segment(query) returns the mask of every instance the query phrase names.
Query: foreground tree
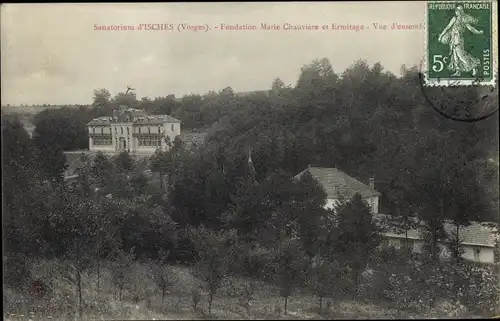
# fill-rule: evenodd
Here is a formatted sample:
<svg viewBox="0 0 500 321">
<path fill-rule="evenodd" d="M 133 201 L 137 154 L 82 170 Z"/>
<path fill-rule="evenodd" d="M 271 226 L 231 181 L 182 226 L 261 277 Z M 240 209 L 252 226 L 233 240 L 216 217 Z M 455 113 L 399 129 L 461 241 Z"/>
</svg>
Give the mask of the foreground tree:
<svg viewBox="0 0 500 321">
<path fill-rule="evenodd" d="M 313 264 L 310 269 L 308 281 L 308 284 L 319 298 L 319 307 L 321 312 L 323 308 L 323 299 L 326 298 L 331 297 L 335 290 L 334 284 L 336 283 L 340 276 L 340 270 L 336 262 L 332 262 L 325 260 L 319 260 Z"/>
<path fill-rule="evenodd" d="M 354 284 L 353 295 L 356 295 L 361 273 L 365 270 L 377 247 L 379 246 L 381 239 L 378 228 L 373 221 L 371 211 L 369 206 L 362 198 L 360 194 L 355 194 L 351 201 L 339 205 L 336 209 L 339 222 L 339 235 L 337 243 L 337 249 L 340 259 L 351 272 L 352 280 Z"/>
<path fill-rule="evenodd" d="M 121 249 L 116 253 L 116 258 L 113 264 L 113 271 L 112 269 L 113 277 L 113 284 L 117 287 L 118 291 L 118 298 L 121 302 L 123 292 L 126 286 L 130 283 L 132 276 L 132 268 L 131 266 L 136 256 L 133 253 L 133 249 L 127 253 Z"/>
<path fill-rule="evenodd" d="M 199 259 L 191 271 L 193 275 L 205 283 L 206 288 L 208 292 L 209 313 L 211 313 L 213 297 L 215 296 L 218 289 L 228 284 L 228 280 L 231 262 L 233 262 L 234 257 L 233 246 L 236 234 L 235 231 L 223 232 L 215 232 L 202 227 L 190 231 L 190 236 L 193 241 Z"/>
<path fill-rule="evenodd" d="M 274 252 L 275 254 L 272 262 L 272 266 L 274 270 L 274 275 L 280 289 L 280 296 L 284 298 L 284 311 L 287 312 L 289 298 L 293 293 L 294 289 L 302 284 L 307 271 L 307 254 L 303 249 L 300 241 L 297 236 L 298 224 L 291 224 L 287 230 L 283 231 L 281 240 L 275 248 Z"/>
<path fill-rule="evenodd" d="M 82 276 L 91 267 L 94 257 L 94 253 L 93 248 L 95 243 L 98 227 L 94 216 L 95 208 L 89 200 L 84 198 L 72 191 L 68 191 L 63 186 L 59 186 L 54 192 L 55 197 L 53 206 L 51 222 L 53 227 L 52 232 L 58 236 L 58 240 L 53 242 L 53 246 L 59 246 L 63 252 L 63 257 L 67 259 L 68 264 L 66 274 L 66 279 L 75 286 L 78 304 L 77 309 L 81 319 L 83 312 L 83 301 Z"/>
<path fill-rule="evenodd" d="M 175 275 L 170 267 L 167 262 L 168 257 L 168 253 L 167 253 L 162 250 L 160 250 L 158 264 L 152 264 L 151 268 L 154 282 L 161 292 L 162 296 L 162 303 L 164 302 L 164 298 L 167 291 L 169 287 L 170 287 L 175 283 L 176 279 Z"/>
</svg>

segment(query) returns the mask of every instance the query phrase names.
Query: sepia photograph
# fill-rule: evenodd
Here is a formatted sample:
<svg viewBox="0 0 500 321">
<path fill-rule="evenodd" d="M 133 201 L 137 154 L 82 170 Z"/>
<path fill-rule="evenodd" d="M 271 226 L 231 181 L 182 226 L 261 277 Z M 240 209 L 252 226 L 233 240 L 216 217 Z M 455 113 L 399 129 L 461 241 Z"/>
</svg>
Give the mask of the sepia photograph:
<svg viewBox="0 0 500 321">
<path fill-rule="evenodd" d="M 421 1 L 102 3 L 8 3 L 0 5 L 3 318 L 9 321 L 157 320 L 460 319 L 500 318 L 500 251 L 498 65 L 498 0 Z"/>
</svg>

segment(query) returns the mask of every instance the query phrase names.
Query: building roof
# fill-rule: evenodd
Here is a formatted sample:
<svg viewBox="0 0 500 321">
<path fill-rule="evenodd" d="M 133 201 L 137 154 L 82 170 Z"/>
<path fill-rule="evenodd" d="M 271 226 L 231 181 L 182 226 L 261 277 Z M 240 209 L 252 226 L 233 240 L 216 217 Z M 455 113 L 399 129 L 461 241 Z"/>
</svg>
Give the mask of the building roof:
<svg viewBox="0 0 500 321">
<path fill-rule="evenodd" d="M 87 122 L 87 126 L 95 126 L 110 125 L 112 122 L 112 117 L 107 117 L 103 116 L 94 119 L 88 123 Z"/>
<path fill-rule="evenodd" d="M 147 115 L 138 118 L 133 121 L 134 126 L 135 125 L 150 124 L 154 124 L 175 123 L 181 123 L 181 121 L 168 115 Z"/>
<path fill-rule="evenodd" d="M 380 193 L 336 168 L 308 167 L 308 168 L 296 175 L 295 178 L 300 178 L 305 172 L 309 172 L 323 187 L 327 194 L 328 198 L 333 199 L 338 199 L 342 197 L 351 198 L 358 192 L 364 198 L 371 197 L 380 195 Z"/>
<path fill-rule="evenodd" d="M 168 115 L 141 115 L 135 116 L 135 120 L 132 121 L 133 125 L 155 125 L 167 123 L 181 123 L 181 121 L 175 118 Z M 104 116 L 102 117 L 96 118 L 89 122 L 86 126 L 95 126 L 110 125 L 116 122 L 113 122 L 113 118 Z"/>
<path fill-rule="evenodd" d="M 494 247 L 495 245 L 496 233 L 495 235 L 496 229 L 493 223 L 487 222 L 471 222 L 470 226 L 461 226 L 459 229 L 459 237 L 461 241 L 461 244 L 468 245 L 472 245 L 488 247 Z M 423 240 L 422 232 L 422 228 L 417 229 L 412 229 L 408 231 L 408 239 Z M 456 232 L 456 226 L 449 221 L 444 223 L 444 228 L 447 234 L 451 235 Z M 385 232 L 384 235 L 388 237 L 397 238 L 405 238 L 405 233 Z M 385 217 L 389 215 L 377 214 L 375 218 L 379 220 Z"/>
</svg>

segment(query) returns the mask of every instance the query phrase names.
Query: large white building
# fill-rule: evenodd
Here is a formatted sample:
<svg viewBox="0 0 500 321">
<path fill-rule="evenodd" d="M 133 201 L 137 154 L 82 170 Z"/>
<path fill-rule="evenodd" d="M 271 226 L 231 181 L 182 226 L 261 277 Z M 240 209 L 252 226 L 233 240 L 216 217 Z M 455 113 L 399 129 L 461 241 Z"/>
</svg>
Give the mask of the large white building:
<svg viewBox="0 0 500 321">
<path fill-rule="evenodd" d="M 175 138 L 181 134 L 181 121 L 170 116 L 166 115 L 147 115 L 143 110 L 127 108 L 113 111 L 113 117 L 101 117 L 94 119 L 87 124 L 89 135 L 89 150 L 92 152 L 100 151 L 104 153 L 118 153 L 122 151 L 126 151 L 132 154 L 152 154 L 158 149 L 163 150 L 167 149 L 167 137 L 172 143 Z"/>
</svg>

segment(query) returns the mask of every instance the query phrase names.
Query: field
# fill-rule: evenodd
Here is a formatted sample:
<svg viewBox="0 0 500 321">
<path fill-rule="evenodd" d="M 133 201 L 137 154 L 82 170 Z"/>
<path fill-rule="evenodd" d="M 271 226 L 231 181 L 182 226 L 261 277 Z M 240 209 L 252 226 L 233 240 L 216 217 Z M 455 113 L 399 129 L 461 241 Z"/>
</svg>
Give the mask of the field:
<svg viewBox="0 0 500 321">
<path fill-rule="evenodd" d="M 82 280 L 84 308 L 83 313 L 83 320 L 94 320 L 143 319 L 154 320 L 183 319 L 330 319 L 387 319 L 424 317 L 428 318 L 447 317 L 437 311 L 431 312 L 424 316 L 416 316 L 399 312 L 397 310 L 371 304 L 345 301 L 341 302 L 332 302 L 329 309 L 325 308 L 330 300 L 323 299 L 323 312 L 319 312 L 319 299 L 309 294 L 297 292 L 289 298 L 287 313 L 283 311 L 284 302 L 276 288 L 262 282 L 239 278 L 232 279 L 231 285 L 236 286 L 249 282 L 255 282 L 256 288 L 248 310 L 239 304 L 238 297 L 232 294 L 229 287 L 222 288 L 214 298 L 211 315 L 208 314 L 207 294 L 204 293 L 196 311 L 192 307 L 192 290 L 199 285 L 191 275 L 187 267 L 171 267 L 177 279 L 166 295 L 162 303 L 161 293 L 155 286 L 147 267 L 139 263 L 133 263 L 133 279 L 123 293 L 122 300 L 118 299 L 117 289 L 112 283 L 109 270 L 104 268 L 101 273 L 100 288 L 98 292 L 96 274 L 85 274 Z M 76 310 L 77 304 L 75 286 L 65 279 L 61 263 L 45 261 L 36 264 L 32 269 L 32 274 L 48 283 L 51 291 L 43 299 L 34 299 L 24 294 L 27 290 L 4 289 L 4 320 L 76 320 Z"/>
</svg>

